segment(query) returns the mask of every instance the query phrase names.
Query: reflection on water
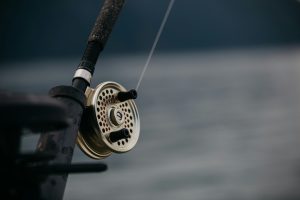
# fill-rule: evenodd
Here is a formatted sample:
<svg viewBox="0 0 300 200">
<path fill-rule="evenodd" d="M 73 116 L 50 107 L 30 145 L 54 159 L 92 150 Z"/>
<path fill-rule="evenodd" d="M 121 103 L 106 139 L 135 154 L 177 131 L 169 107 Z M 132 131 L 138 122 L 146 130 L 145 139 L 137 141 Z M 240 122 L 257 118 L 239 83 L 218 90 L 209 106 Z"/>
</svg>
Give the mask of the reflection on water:
<svg viewBox="0 0 300 200">
<path fill-rule="evenodd" d="M 100 174 L 70 175 L 64 199 L 75 199 L 146 200 L 150 199 L 181 200 L 209 199 L 213 200 L 256 199 L 299 199 L 300 168 L 300 109 L 299 81 L 300 49 L 286 49 L 281 50 L 237 51 L 208 53 L 167 54 L 154 56 L 139 90 L 138 104 L 141 118 L 141 138 L 136 148 L 127 154 L 121 155 L 114 155 L 104 161 L 109 165 L 109 171 Z M 22 67 L 18 64 L 12 64 L 1 72 L 1 86 L 13 90 L 45 93 L 51 86 L 59 84 L 68 84 L 77 63 L 75 59 L 71 61 L 21 63 Z M 134 89 L 147 55 L 140 56 L 124 56 L 102 59 L 95 73 L 94 86 L 98 81 L 113 80 Z M 86 161 L 94 163 L 76 148 L 74 162 Z M 24 146 L 33 146 L 32 142 L 28 141 Z"/>
</svg>

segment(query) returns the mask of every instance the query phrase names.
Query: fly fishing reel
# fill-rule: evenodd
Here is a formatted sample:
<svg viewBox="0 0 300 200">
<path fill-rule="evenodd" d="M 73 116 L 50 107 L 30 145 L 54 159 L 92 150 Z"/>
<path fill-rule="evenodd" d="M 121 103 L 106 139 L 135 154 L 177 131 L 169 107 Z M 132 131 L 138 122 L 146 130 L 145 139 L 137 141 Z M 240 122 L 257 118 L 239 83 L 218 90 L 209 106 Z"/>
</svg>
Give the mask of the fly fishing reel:
<svg viewBox="0 0 300 200">
<path fill-rule="evenodd" d="M 87 88 L 85 94 L 87 98 L 87 103 L 82 119 L 77 139 L 77 143 L 81 150 L 90 157 L 96 159 L 101 159 L 110 156 L 113 152 L 118 153 L 123 153 L 132 149 L 136 144 L 139 137 L 140 127 L 140 122 L 137 108 L 134 100 L 137 96 L 137 92 L 134 90 L 127 91 L 123 86 L 115 82 L 105 82 L 98 85 L 95 89 Z"/>
</svg>

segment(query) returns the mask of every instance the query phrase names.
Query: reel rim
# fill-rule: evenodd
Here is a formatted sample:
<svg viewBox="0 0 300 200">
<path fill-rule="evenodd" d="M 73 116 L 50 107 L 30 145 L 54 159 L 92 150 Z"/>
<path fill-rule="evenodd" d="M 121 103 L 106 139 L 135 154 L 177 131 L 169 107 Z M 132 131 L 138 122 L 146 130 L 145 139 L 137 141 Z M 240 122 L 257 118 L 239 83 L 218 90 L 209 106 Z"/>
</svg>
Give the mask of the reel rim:
<svg viewBox="0 0 300 200">
<path fill-rule="evenodd" d="M 84 153 L 90 157 L 96 159 L 101 159 L 109 156 L 113 153 L 124 153 L 130 151 L 136 144 L 139 138 L 140 130 L 140 120 L 138 110 L 134 100 L 130 99 L 121 103 L 116 97 L 119 92 L 127 92 L 126 88 L 116 82 L 109 81 L 98 84 L 95 89 L 89 88 L 86 92 L 87 100 L 86 110 L 89 115 L 89 123 L 91 133 L 82 133 L 87 130 L 78 130 L 77 144 Z M 110 142 L 109 135 L 114 131 L 118 131 L 125 128 L 130 132 L 130 137 L 123 140 L 123 139 L 116 142 Z M 124 122 L 117 124 L 112 123 L 111 109 L 118 109 L 124 115 Z M 103 95 L 104 91 L 108 96 Z M 108 89 L 110 93 L 107 93 Z"/>
</svg>

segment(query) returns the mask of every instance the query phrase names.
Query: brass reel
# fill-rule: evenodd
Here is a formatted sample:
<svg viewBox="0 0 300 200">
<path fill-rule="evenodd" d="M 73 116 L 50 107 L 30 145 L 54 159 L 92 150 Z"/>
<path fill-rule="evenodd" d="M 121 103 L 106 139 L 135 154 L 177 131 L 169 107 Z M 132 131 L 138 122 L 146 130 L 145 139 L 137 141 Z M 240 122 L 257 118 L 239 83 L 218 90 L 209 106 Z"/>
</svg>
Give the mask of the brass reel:
<svg viewBox="0 0 300 200">
<path fill-rule="evenodd" d="M 134 99 L 138 96 L 135 90 L 128 91 L 121 85 L 115 82 L 105 82 L 98 85 L 95 89 L 89 88 L 86 91 L 87 103 L 85 111 L 84 111 L 77 139 L 77 143 L 81 150 L 90 157 L 96 159 L 101 159 L 110 156 L 113 152 L 118 153 L 124 153 L 132 149 L 138 141 L 140 129 L 140 121 L 137 108 Z"/>
</svg>

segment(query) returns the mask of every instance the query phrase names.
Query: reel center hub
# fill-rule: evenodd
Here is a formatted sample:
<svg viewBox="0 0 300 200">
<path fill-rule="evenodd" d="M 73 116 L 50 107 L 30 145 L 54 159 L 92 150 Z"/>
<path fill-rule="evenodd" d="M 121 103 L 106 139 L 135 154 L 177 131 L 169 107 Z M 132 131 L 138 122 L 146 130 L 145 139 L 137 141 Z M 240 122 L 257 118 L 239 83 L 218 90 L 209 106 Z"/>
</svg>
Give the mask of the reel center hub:
<svg viewBox="0 0 300 200">
<path fill-rule="evenodd" d="M 109 119 L 110 119 L 113 125 L 118 126 L 124 123 L 125 119 L 123 111 L 119 108 L 111 108 L 108 115 L 109 115 Z"/>
</svg>

